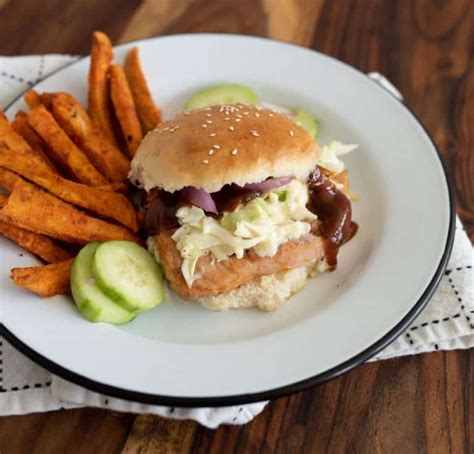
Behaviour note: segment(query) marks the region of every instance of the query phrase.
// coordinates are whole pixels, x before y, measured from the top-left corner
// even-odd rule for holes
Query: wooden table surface
[[[88,53],[91,31],[100,29],[108,33],[115,43],[159,35],[192,32],[225,32],[264,36],[300,44],[336,57],[364,71],[378,71],[386,75],[403,93],[409,106],[423,122],[439,147],[457,191],[457,209],[472,239],[474,235],[474,35],[474,2],[470,0],[435,1],[422,0],[165,0],[144,2],[125,0],[42,0],[0,0],[0,54],[13,55],[33,53]],[[447,353],[440,352],[364,365],[337,379],[304,392],[274,401],[251,423],[242,427],[223,427],[215,431],[206,429],[193,422],[179,422],[152,416],[118,415],[95,408],[0,418],[0,450],[1,454],[22,453],[83,453],[228,452],[300,452],[463,453],[474,452],[474,412],[473,397],[474,351],[455,351]]]

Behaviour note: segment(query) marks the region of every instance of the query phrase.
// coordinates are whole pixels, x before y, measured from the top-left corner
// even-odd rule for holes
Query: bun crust
[[[130,180],[147,191],[157,187],[172,193],[189,185],[211,192],[219,191],[224,185],[232,183],[242,186],[248,183],[260,182],[270,177],[292,176],[304,180],[315,167],[319,149],[316,143],[305,131],[287,116],[270,110],[241,104],[220,105],[207,108],[181,112],[172,120],[163,122],[144,138],[131,164]]]

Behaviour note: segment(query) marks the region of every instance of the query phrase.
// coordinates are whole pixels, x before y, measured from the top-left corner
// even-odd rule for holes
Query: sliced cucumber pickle
[[[314,117],[304,110],[299,108],[290,108],[296,114],[292,117],[293,121],[306,130],[309,135],[316,140],[319,130],[319,126],[318,121]]]
[[[94,242],[87,245],[81,250],[74,261],[71,272],[71,289],[74,300],[81,314],[91,322],[105,322],[113,324],[120,324],[125,323],[133,319],[137,312],[129,311],[125,309],[103,294],[96,284],[91,271],[91,264],[93,256],[100,243]]]
[[[209,87],[198,91],[186,104],[186,109],[195,109],[208,107],[213,105],[242,103],[245,104],[256,105],[259,103],[259,99],[253,90],[246,86],[238,84],[223,84]]]
[[[135,243],[127,241],[108,241],[100,245],[96,250],[92,260],[92,273],[100,289],[109,297],[129,311],[142,311],[150,309],[159,304],[163,297],[163,279],[161,271],[157,263],[150,253]]]

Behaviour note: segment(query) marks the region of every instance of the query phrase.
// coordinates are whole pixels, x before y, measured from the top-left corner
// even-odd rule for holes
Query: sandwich
[[[146,193],[144,224],[148,247],[160,264],[169,285],[182,299],[198,301],[208,308],[222,310],[231,308],[254,307],[264,310],[275,310],[279,304],[304,287],[308,278],[322,272],[335,270],[339,248],[355,234],[356,225],[352,221],[347,172],[337,155],[347,151],[341,143],[320,149],[314,139],[288,116],[270,109],[241,104],[229,104],[179,112],[174,119],[162,122],[144,138],[131,163],[130,180]]]

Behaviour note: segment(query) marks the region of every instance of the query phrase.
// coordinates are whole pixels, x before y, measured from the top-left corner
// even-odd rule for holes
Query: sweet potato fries
[[[94,32],[92,39],[91,59],[88,83],[88,110],[84,108],[74,96],[65,92],[39,93],[32,89],[23,95],[30,112],[18,111],[12,123],[0,111],[0,235],[16,243],[47,264],[11,270],[11,278],[15,284],[43,297],[49,297],[70,291],[69,277],[73,259],[80,245],[93,241],[122,240],[138,241],[139,214],[128,195],[129,187],[127,180],[130,162],[144,134],[156,126],[160,119],[160,112],[153,101],[140,65],[138,51],[135,47],[128,53],[124,69],[118,64],[113,65],[113,51],[109,38],[101,32]]]

